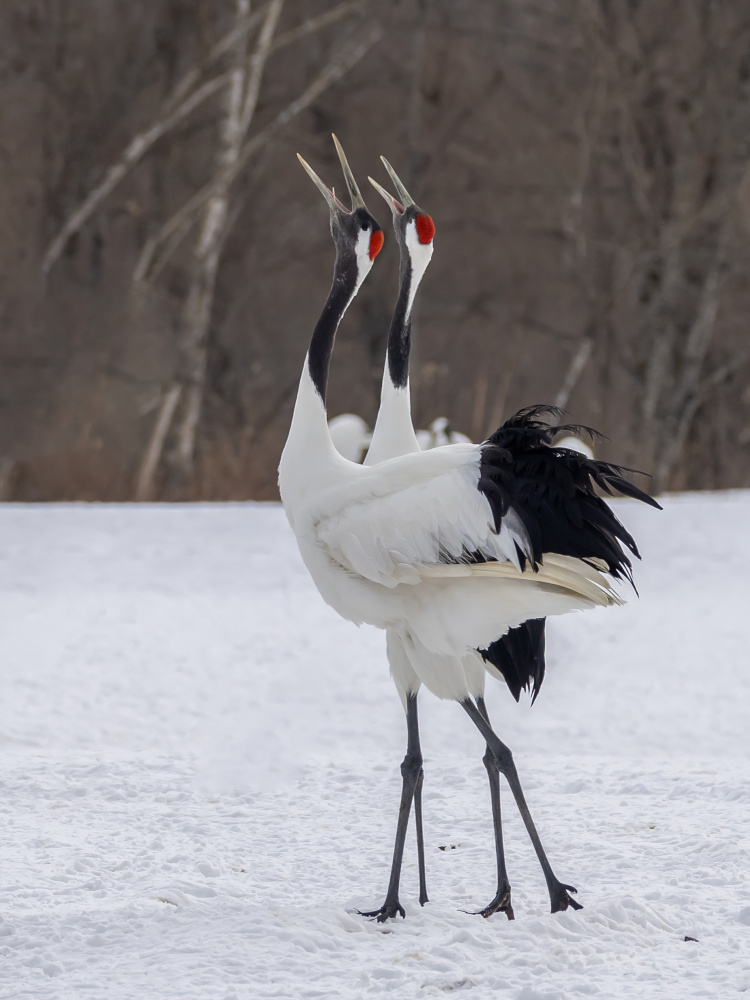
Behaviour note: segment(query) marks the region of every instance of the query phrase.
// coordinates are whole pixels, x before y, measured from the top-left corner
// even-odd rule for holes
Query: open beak
[[[300,154],[297,154],[299,161],[325,198],[331,210],[336,211],[348,212],[348,210],[339,200],[332,189],[327,188],[320,178]]]
[[[339,157],[352,204],[351,210],[347,208],[336,196],[333,188],[329,189],[300,154],[297,154],[299,161],[325,198],[331,210],[351,214],[358,208],[366,209],[366,205],[350,168],[345,154],[336,136],[332,136]]]
[[[376,181],[371,177],[367,178],[373,186],[388,204],[394,214],[402,215],[408,207],[415,204],[414,200],[411,197],[395,171],[387,160],[381,156],[381,159],[393,182],[400,201],[395,198],[391,195]]]

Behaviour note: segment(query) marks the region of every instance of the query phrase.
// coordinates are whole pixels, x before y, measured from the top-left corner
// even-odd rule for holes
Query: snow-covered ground
[[[542,877],[509,795],[504,793],[508,863],[517,920],[470,916],[494,894],[493,845],[481,740],[459,707],[421,698],[429,906],[417,906],[414,837],[409,837],[402,895],[408,919],[377,926],[355,912],[381,903],[387,882],[405,742],[403,715],[387,672],[381,633],[347,625],[322,603],[306,575],[280,508],[274,505],[174,507],[2,506],[0,512],[0,998],[202,998],[421,998],[451,994],[519,1000],[732,997],[750,989],[750,595],[748,575],[750,493],[671,497],[663,513],[622,501],[617,508],[643,548],[644,562],[636,574],[641,597],[620,608],[550,621],[547,677],[536,707],[517,706],[499,684],[487,695],[496,728],[513,749],[535,818],[558,876],[577,885],[584,910],[550,916]]]

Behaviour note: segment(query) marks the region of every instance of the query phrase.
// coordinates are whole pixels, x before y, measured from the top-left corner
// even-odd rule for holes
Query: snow
[[[517,921],[471,915],[495,894],[493,848],[482,742],[459,707],[424,694],[420,702],[426,773],[424,792],[429,905],[419,908],[413,831],[408,839],[402,893],[407,919],[378,926],[355,912],[381,903],[388,878],[405,740],[403,714],[387,671],[381,633],[347,625],[322,603],[309,580],[279,506],[0,506],[0,958],[0,998],[198,998],[202,1000],[469,996],[518,1000],[731,997],[750,989],[750,778],[748,756],[750,589],[746,581],[750,492],[668,497],[663,514],[626,501],[616,505],[643,550],[636,577],[641,597],[625,606],[550,621],[547,678],[535,708],[515,704],[501,684],[490,684],[487,700],[497,731],[514,750],[526,794],[557,875],[577,886],[583,911],[549,915],[544,882],[509,794],[504,791],[507,855]]]

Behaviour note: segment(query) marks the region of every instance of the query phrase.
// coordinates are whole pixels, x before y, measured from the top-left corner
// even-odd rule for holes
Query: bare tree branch
[[[621,128],[624,140],[621,144],[622,163],[633,193],[634,203],[643,220],[649,222],[653,216],[653,209],[648,195],[649,177],[635,155],[640,146],[632,109],[629,102],[633,91],[623,80],[617,57],[617,50],[608,37],[598,0],[581,0],[580,9],[584,15],[584,29],[589,37],[589,48],[594,48],[609,80],[612,97],[621,118]]]
[[[569,343],[575,343],[579,341],[579,336],[578,332],[563,331],[528,316],[521,316],[519,320],[519,326],[523,329],[527,330],[555,340],[559,339]]]
[[[244,98],[237,119],[236,127],[238,133],[232,144],[233,152],[239,155],[240,145],[246,134],[252,121],[257,105],[263,71],[270,52],[274,35],[282,9],[284,0],[272,0],[258,40],[256,48],[251,58],[247,83],[244,89]]]
[[[353,0],[353,2],[342,3],[316,17],[308,19],[295,28],[279,34],[275,39],[271,47],[271,53],[276,51],[303,38],[312,33],[337,22],[350,14],[363,10],[366,4],[363,0]]]
[[[305,91],[277,115],[269,124],[259,131],[245,144],[234,167],[227,171],[233,179],[252,157],[283,129],[291,120],[308,107],[330,86],[337,82],[359,62],[370,48],[382,37],[382,30],[376,26],[357,44],[337,53]],[[134,281],[140,281],[150,279],[154,259],[162,246],[189,220],[194,220],[202,207],[224,180],[224,174],[217,174],[176,212],[145,244],[134,270]]]
[[[719,309],[721,280],[725,265],[725,252],[731,221],[729,217],[724,222],[713,260],[704,280],[699,306],[685,342],[680,369],[664,418],[665,432],[662,436],[662,444],[656,457],[655,477],[658,487],[664,488],[681,453],[696,411],[702,400],[699,388],[701,371],[714,333],[716,317]]]
[[[207,56],[185,73],[164,103],[158,115],[148,128],[139,133],[131,140],[119,159],[107,171],[103,179],[69,217],[46,251],[42,264],[42,273],[47,274],[61,255],[69,239],[85,225],[104,200],[136,165],[158,140],[176,126],[227,83],[231,74],[222,74],[207,81],[191,94],[204,73],[220,58],[259,24],[270,5],[265,3],[261,9],[242,19],[212,47]],[[356,2],[342,3],[315,18],[310,18],[297,27],[279,35],[271,45],[266,56],[361,9],[363,5],[362,0]]]
[[[578,348],[571,361],[561,386],[554,401],[555,406],[565,409],[569,401],[573,391],[586,365],[593,350],[594,344],[592,337],[587,336],[581,339]]]
[[[657,418],[658,405],[666,384],[676,332],[674,320],[674,306],[680,291],[682,280],[680,245],[672,244],[663,257],[662,292],[655,301],[654,308],[648,312],[643,327],[651,330],[652,344],[646,371],[645,386],[641,405],[642,417],[642,435],[646,440],[654,438],[654,424]]]
[[[211,48],[204,59],[200,61],[183,76],[167,99],[162,113],[170,111],[172,107],[181,102],[184,97],[214,63],[247,35],[260,22],[267,11],[267,3],[248,17],[237,19],[234,27],[217,42]]]
[[[196,212],[191,215],[187,215],[182,218],[180,225],[174,228],[150,262],[149,279],[154,282],[158,277],[174,252],[182,241],[199,221],[198,213]]]
[[[714,389],[723,383],[743,367],[750,361],[750,349],[740,352],[723,365],[719,366],[704,379],[698,387],[698,395],[703,399]]]
[[[138,134],[131,140],[119,160],[109,168],[101,182],[93,189],[81,205],[74,211],[50,245],[43,259],[42,270],[46,274],[60,256],[71,236],[84,225],[102,202],[154,144],[159,139],[206,100],[225,86],[230,74],[223,74],[207,82],[170,113],[158,118],[144,131]]]

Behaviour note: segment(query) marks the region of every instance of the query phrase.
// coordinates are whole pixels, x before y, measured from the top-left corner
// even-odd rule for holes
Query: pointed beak
[[[335,195],[334,191],[326,186],[315,172],[299,153],[297,155],[299,160],[305,170],[323,195],[332,211],[340,211],[349,214],[349,210],[343,205]]]
[[[392,196],[376,181],[372,177],[368,176],[368,180],[375,189],[383,198],[386,202],[394,215],[403,215],[405,207]]]
[[[415,204],[402,182],[390,164],[382,155],[381,159],[393,182],[398,196],[405,209]]]
[[[342,168],[352,204],[351,209],[347,208],[336,196],[333,187],[328,188],[301,155],[297,154],[299,161],[325,198],[331,210],[345,213],[349,215],[359,208],[367,211],[366,205],[354,177],[343,149],[336,136],[332,136]]]
[[[402,215],[407,208],[415,203],[393,168],[387,160],[381,156],[381,159],[393,182],[398,196],[398,200],[392,196],[380,185],[372,178],[368,178],[370,182],[386,201],[393,212]]]
[[[354,177],[343,149],[335,134],[332,134],[333,141],[340,161],[352,203],[352,212],[360,208],[366,210],[366,205]]]

